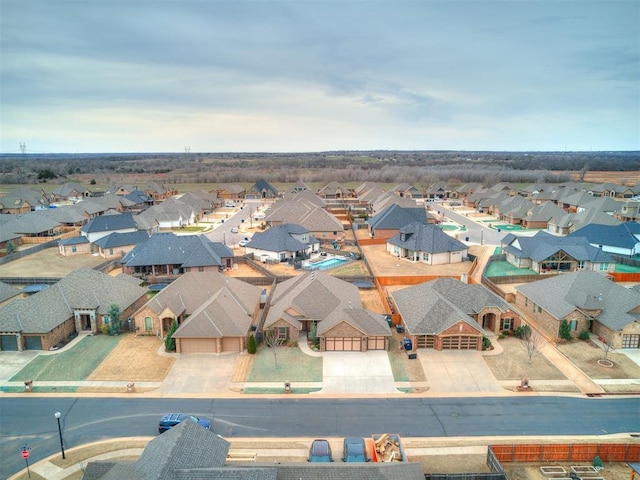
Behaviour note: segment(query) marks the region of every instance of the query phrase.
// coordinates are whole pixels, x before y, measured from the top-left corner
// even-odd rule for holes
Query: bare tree
[[[266,346],[270,349],[274,357],[275,368],[278,368],[278,362],[277,358],[280,351],[285,345],[286,347],[287,339],[285,338],[280,338],[276,329],[271,329],[265,332],[265,338],[264,342]]]
[[[604,360],[606,360],[610,361],[609,358],[609,353],[610,353],[612,349],[611,342],[609,336],[605,335],[600,335],[599,338],[602,344],[602,347],[604,351]]]
[[[520,339],[522,343],[526,350],[528,359],[528,363],[532,363],[533,356],[539,351],[543,344],[543,339],[541,335],[536,331],[532,329],[529,325],[524,325],[521,330],[521,334]]]

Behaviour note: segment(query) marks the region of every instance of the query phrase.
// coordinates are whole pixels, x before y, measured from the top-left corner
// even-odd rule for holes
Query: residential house
[[[144,210],[148,208],[154,204],[154,199],[148,194],[144,191],[140,190],[135,190],[122,197],[132,203],[130,205],[124,205],[124,202],[120,201],[123,211],[132,211],[139,212]]]
[[[615,218],[623,222],[633,221],[640,222],[640,201],[626,201],[621,203],[618,210],[613,214]]]
[[[428,224],[428,216],[424,207],[403,207],[395,203],[390,205],[379,213],[375,215],[368,220],[368,224],[369,234],[371,238],[379,238],[383,239],[390,238],[398,234],[401,228],[409,224],[414,223]]]
[[[166,185],[160,184],[154,181],[147,181],[141,189],[149,196],[153,199],[154,204],[165,201],[167,199],[177,195],[178,191],[174,188],[168,187]]]
[[[59,240],[58,245],[59,254],[65,257],[79,255],[89,255],[92,253],[91,244],[87,237],[80,235]]]
[[[56,220],[39,214],[34,212],[23,214],[7,216],[7,221],[0,226],[0,230],[5,233],[1,236],[17,238],[13,236],[19,236],[19,242],[13,244],[37,244],[44,243],[58,239],[64,232],[63,226]]]
[[[13,301],[0,308],[0,349],[17,351],[30,350],[47,350],[81,332],[100,333],[102,326],[109,323],[109,312],[112,305],[119,306],[121,319],[126,319],[146,301],[146,289],[139,286],[139,280],[125,275],[111,276],[85,267],[74,271],[53,285],[26,298]]]
[[[594,247],[583,237],[557,237],[541,231],[531,237],[517,236],[513,234],[506,235],[501,242],[502,250],[506,255],[506,260],[517,268],[530,269],[539,274],[546,273],[553,273],[570,272],[578,270],[591,270],[605,272],[614,270],[615,262],[609,255],[598,248]]]
[[[439,350],[461,349],[474,350],[482,350],[482,338],[489,332],[498,333],[505,330],[513,330],[521,325],[523,317],[504,300],[479,284],[470,285],[453,278],[441,278],[392,292],[391,297],[397,311],[401,316],[406,336],[412,340],[412,349],[425,348]]]
[[[550,222],[558,222],[567,215],[565,211],[550,201],[547,201],[541,204],[536,204],[527,210],[523,218],[521,218],[521,224],[524,229],[547,229]]]
[[[171,323],[175,320],[180,325],[173,335],[176,342],[176,353],[213,353],[242,352],[246,347],[246,342],[251,330],[259,321],[262,289],[239,280],[214,271],[202,272],[193,271],[184,274],[159,292],[133,315],[138,334],[147,334],[165,337]]]
[[[313,271],[287,280],[277,285],[271,296],[267,316],[263,327],[265,331],[273,330],[280,340],[297,342],[301,332],[311,332],[315,323],[320,351],[351,351],[384,350],[389,349],[390,329],[383,316],[364,309],[356,286],[350,283],[320,272]]]
[[[448,197],[451,193],[451,189],[446,182],[438,182],[433,184],[428,187],[425,193],[425,198],[433,200],[438,199],[442,199]]]
[[[316,238],[310,235],[308,230],[300,225],[290,224],[281,224],[272,227],[263,232],[256,232],[246,246],[245,251],[246,254],[253,254],[254,258],[259,259],[264,262],[268,261],[281,262],[292,260],[309,258],[311,253],[319,251],[320,243]]]
[[[421,199],[423,198],[423,194],[420,190],[413,186],[407,183],[401,183],[395,187],[390,190],[392,192],[396,195],[402,198]]]
[[[20,187],[0,197],[0,214],[22,214],[38,210],[43,208],[47,208],[49,204],[49,200],[46,193],[32,190],[25,187]]]
[[[13,286],[3,282],[0,282],[0,307],[8,302],[17,298],[22,294],[22,290],[19,289]]]
[[[468,258],[468,246],[444,233],[438,226],[415,222],[400,228],[398,234],[388,239],[386,248],[389,253],[400,258],[408,259],[414,262],[419,262],[434,265],[457,263],[464,261]]]
[[[74,202],[80,199],[92,196],[91,192],[82,184],[75,182],[67,182],[58,186],[51,192],[50,199],[57,202],[62,201],[69,201]]]
[[[629,257],[633,257],[640,254],[640,223],[634,222],[626,222],[615,226],[598,224],[589,224],[582,227],[569,235],[568,238],[582,237],[586,238],[589,244],[607,253]]]
[[[410,208],[418,206],[416,200],[410,197],[400,196],[396,194],[392,191],[388,191],[373,200],[371,204],[371,210],[374,215],[380,213],[391,205],[396,204],[402,207]]]
[[[241,200],[245,198],[246,191],[245,187],[239,184],[225,184],[217,187],[215,191],[220,198],[227,200]]]
[[[285,191],[285,194],[295,194],[304,191],[310,190],[308,186],[302,181],[298,181],[290,187]]]
[[[542,332],[552,339],[560,340],[560,327],[563,320],[567,321],[572,337],[577,337],[584,330],[604,340],[612,348],[640,348],[640,292],[618,285],[602,273],[587,271],[579,271],[522,285],[516,287],[516,306],[533,321]]]
[[[190,205],[172,197],[160,203],[154,205],[136,216],[136,221],[139,229],[143,229],[149,231],[171,230],[186,227],[195,224],[200,218],[200,211]]]
[[[595,185],[590,188],[588,192],[592,195],[598,197],[607,197],[621,199],[629,199],[636,195],[640,191],[636,188],[613,183],[602,183],[604,184]]]
[[[259,199],[263,200],[268,199],[275,199],[279,197],[279,193],[277,189],[264,179],[259,180],[247,190],[245,198],[250,199]]]
[[[96,240],[93,244],[93,250],[97,249],[97,253],[102,257],[106,259],[122,258],[137,245],[149,240],[149,234],[145,231],[139,231],[124,233],[115,232]]]
[[[220,436],[194,422],[182,422],[149,442],[138,460],[116,460],[112,459],[88,462],[81,480],[186,480],[191,479],[210,480],[316,480],[324,478],[358,480],[425,480],[421,464],[414,462],[379,462],[347,463],[343,462],[323,463],[296,462],[256,463],[248,462],[240,463],[230,460],[230,444]]]
[[[134,232],[138,230],[134,216],[130,213],[123,213],[121,214],[102,215],[92,219],[80,229],[81,235],[87,238],[91,244],[99,239],[113,233],[125,233]]]
[[[464,199],[471,195],[478,190],[482,188],[482,185],[479,183],[466,183],[458,187],[452,189],[449,195],[451,198]]]
[[[520,225],[527,214],[533,207],[533,203],[521,196],[516,195],[505,198],[490,208],[490,213],[491,213],[505,222],[514,225]]]
[[[190,235],[178,236],[172,233],[159,233],[151,236],[147,241],[137,245],[125,255],[121,262],[124,273],[131,275],[155,278],[160,276],[175,277],[190,271],[214,271],[233,268],[234,262],[233,251],[221,243],[210,241],[205,235]]]
[[[339,183],[339,182],[333,181],[325,185],[325,186],[318,190],[318,196],[326,200],[330,200],[350,198],[354,196],[353,192],[349,189]]]
[[[547,232],[558,235],[567,235],[581,228],[586,225],[593,223],[607,225],[618,225],[622,222],[612,216],[598,210],[589,208],[577,213],[568,213],[559,219],[555,217],[548,222]]]

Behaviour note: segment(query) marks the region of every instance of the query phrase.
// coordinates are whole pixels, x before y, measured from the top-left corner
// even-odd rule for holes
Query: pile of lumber
[[[397,436],[386,433],[374,440],[374,446],[380,462],[392,462],[396,461],[400,462],[403,461],[399,438]]]

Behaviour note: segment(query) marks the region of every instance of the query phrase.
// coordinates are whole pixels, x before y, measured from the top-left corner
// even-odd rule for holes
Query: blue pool
[[[329,258],[316,262],[306,265],[302,268],[309,270],[326,270],[348,262],[348,260],[343,258],[337,257],[332,257],[334,258]]]

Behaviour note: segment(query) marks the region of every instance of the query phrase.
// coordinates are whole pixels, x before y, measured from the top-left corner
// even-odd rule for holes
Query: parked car
[[[323,439],[317,439],[312,442],[309,452],[308,462],[333,462],[330,444],[327,440]]]
[[[245,239],[242,240],[237,244],[241,247],[245,247],[249,242],[249,240],[245,238]]]
[[[236,227],[232,227],[231,229],[231,233],[238,233],[238,228]]]
[[[367,458],[365,442],[363,438],[357,437],[348,437],[343,439],[343,453],[342,460],[345,462],[366,462],[370,460]]]
[[[225,206],[225,207],[229,207],[229,208],[237,206],[235,205],[237,204],[233,201],[226,201]]]
[[[211,430],[211,422],[207,419],[199,417],[192,415],[180,413],[170,413],[165,415],[160,419],[158,429],[159,433],[163,433],[173,427],[184,421],[189,420],[197,423],[206,429]]]

